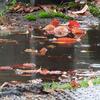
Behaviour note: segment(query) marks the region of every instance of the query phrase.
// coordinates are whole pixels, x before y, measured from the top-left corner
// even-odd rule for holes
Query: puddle
[[[92,68],[94,65],[94,69],[99,69],[100,67],[98,67],[100,64],[100,57],[99,53],[100,49],[100,30],[90,30],[86,35],[81,42],[71,45],[60,45],[52,43],[51,42],[46,40],[47,39],[36,39],[32,38],[31,40],[30,36],[21,34],[15,35],[2,36],[1,38],[12,39],[10,40],[15,40],[19,43],[15,44],[16,43],[10,43],[0,44],[0,66],[9,66],[18,64],[29,63],[34,63],[37,65],[37,69],[40,68],[46,68],[50,70],[58,70],[67,71],[71,69],[88,69],[92,64]],[[19,76],[15,74],[14,70],[10,70],[12,71],[1,71],[0,74],[0,84],[6,81],[18,80],[19,81],[25,81],[36,78],[41,78],[46,81],[47,80],[57,80],[57,77],[59,76],[52,75],[44,76],[46,75],[35,74],[31,74],[24,76]],[[41,56],[37,55],[32,55],[29,53],[25,52],[25,49],[30,49],[28,48],[32,48],[36,50],[40,50],[42,48],[46,48],[47,50],[47,51],[46,55]]]

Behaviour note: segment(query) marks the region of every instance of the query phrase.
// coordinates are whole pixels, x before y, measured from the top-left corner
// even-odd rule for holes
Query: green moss
[[[51,13],[54,17],[58,17],[63,18],[65,17],[65,14],[58,12],[51,12]]]
[[[51,13],[50,12],[40,11],[38,15],[40,18],[52,18],[53,17]]]
[[[64,89],[73,89],[73,88],[70,83],[62,83],[56,82],[53,82],[49,83],[43,83],[44,89],[46,90],[51,89],[55,90],[60,89],[66,90]],[[81,87],[85,87],[85,88],[89,86],[88,83],[89,80],[87,79],[85,79],[79,82],[80,86]],[[100,84],[100,77],[98,77],[93,80],[93,84],[96,85]]]
[[[95,16],[100,17],[100,7],[98,7],[92,4],[89,4],[89,10],[91,14]]]
[[[51,83],[44,83],[43,85],[45,90],[52,89],[56,90],[57,89],[65,89],[63,90],[67,89],[71,89],[72,88],[70,84],[68,83],[66,83],[62,84],[57,82],[53,82]]]
[[[84,80],[80,82],[80,87],[88,87],[88,81],[86,80]]]
[[[36,16],[31,13],[26,15],[25,14],[24,18],[30,21],[35,21],[36,20]]]
[[[38,15],[38,17],[43,18],[57,18],[57,17],[69,20],[69,19],[73,19],[73,18],[64,14],[60,12],[56,12],[50,11],[51,12],[40,11]]]
[[[100,78],[97,78],[93,80],[93,84],[96,85],[96,84],[100,84]]]

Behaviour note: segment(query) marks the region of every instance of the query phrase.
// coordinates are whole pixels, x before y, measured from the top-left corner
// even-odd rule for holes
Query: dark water
[[[46,41],[42,39],[43,40],[34,39],[30,39],[30,37],[26,35],[12,35],[4,37],[1,38],[4,38],[16,40],[18,41],[18,44],[0,44],[0,66],[7,66],[11,65],[27,63],[31,63],[31,62],[36,64],[38,69],[39,68],[41,67],[43,68],[47,68],[51,70],[66,70],[80,68],[87,68],[91,65],[89,64],[100,64],[100,53],[99,55],[100,47],[100,30],[90,30],[80,43],[79,43],[72,45],[63,45],[51,44],[51,43]],[[15,74],[15,71],[1,71],[0,74],[0,83],[2,83],[6,81],[16,80],[20,81],[24,81],[29,80],[33,78],[41,78],[48,79],[49,76],[42,76],[33,74],[33,76],[19,76]],[[48,51],[46,55],[44,56],[33,56],[28,53],[25,53],[24,50],[28,48],[33,48],[39,50],[42,48],[43,47],[44,47],[48,49]],[[52,45],[56,47],[54,48],[49,48],[48,45]],[[52,76],[52,78],[57,78],[54,76]]]

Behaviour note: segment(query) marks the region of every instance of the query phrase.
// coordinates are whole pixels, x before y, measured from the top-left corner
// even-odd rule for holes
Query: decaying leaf
[[[88,9],[88,5],[85,5],[82,10],[73,12],[71,13],[75,14],[81,14],[85,13]]]
[[[69,31],[68,32],[68,27],[66,26],[59,26],[55,28],[54,31],[55,34],[53,34],[57,37],[63,37],[68,35]]]
[[[60,25],[60,21],[58,19],[54,19],[52,20],[51,20],[50,24],[55,26],[55,27],[59,25]]]
[[[57,46],[54,45],[49,45],[46,47],[53,49]]]
[[[37,53],[39,51],[29,48],[31,49],[25,49],[24,51],[28,53]]]
[[[54,32],[55,26],[50,24],[46,26],[42,29],[44,30],[48,33],[46,34],[54,34]]]
[[[73,38],[69,38],[65,37],[66,38],[58,38],[58,39],[53,41],[53,43],[62,44],[72,44],[77,42],[77,39]]]
[[[39,50],[39,55],[43,56],[46,55],[46,54],[48,50],[45,48],[43,48]]]
[[[70,82],[70,83],[73,89],[74,88],[78,88],[80,85],[77,81],[73,80]]]
[[[13,70],[13,68],[9,66],[0,66],[0,71],[2,71]]]

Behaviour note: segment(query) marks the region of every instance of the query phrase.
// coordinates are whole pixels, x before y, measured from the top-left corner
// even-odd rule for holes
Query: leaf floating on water
[[[68,27],[66,26],[59,26],[55,28],[54,31],[55,34],[53,34],[57,37],[63,37],[68,35],[69,31],[68,32]]]
[[[46,34],[54,34],[54,32],[55,26],[50,24],[46,26],[42,29],[44,30],[48,33]]]
[[[46,55],[46,54],[48,50],[45,48],[43,48],[39,50],[39,55],[43,56]]]
[[[12,65],[11,67],[14,69],[19,69],[17,68],[21,69],[25,69],[34,68],[37,66],[33,63],[23,63],[25,64],[20,64]]]
[[[1,66],[0,69],[0,71],[5,71],[12,70],[14,69],[9,66]]]
[[[73,38],[69,38],[65,37],[66,38],[58,38],[58,39],[53,41],[53,43],[62,44],[73,44],[77,42],[77,39]]]
[[[57,46],[54,45],[49,45],[46,47],[53,49]]]
[[[30,49],[25,49],[24,51],[28,53],[38,53],[38,50]]]
[[[73,34],[77,35],[85,34],[85,31],[76,27],[74,27],[71,29],[72,33],[75,33]]]
[[[68,23],[68,27],[70,28],[75,27],[80,28],[80,24],[75,20],[70,20]]]

